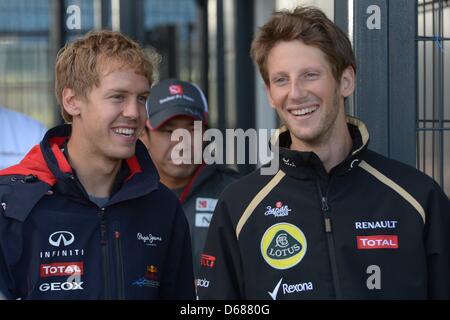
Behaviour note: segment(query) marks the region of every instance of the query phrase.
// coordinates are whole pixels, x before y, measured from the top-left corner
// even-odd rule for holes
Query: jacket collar
[[[42,188],[42,193],[36,201],[40,199],[51,187],[55,187],[60,191],[68,196],[82,201],[86,201],[82,188],[76,182],[74,178],[74,173],[62,151],[61,148],[68,140],[71,134],[71,125],[62,125],[53,128],[48,131],[39,145],[36,145],[25,157],[19,164],[0,171],[0,176],[12,175],[21,177],[25,176],[34,177],[39,182],[44,183],[47,187]],[[152,191],[157,188],[159,181],[159,176],[145,146],[138,139],[135,155],[125,161],[128,173],[123,182],[121,187],[116,193],[112,195],[108,204],[111,204],[130,199],[139,197]]]
[[[302,179],[306,179],[316,177],[324,178],[336,174],[342,174],[351,170],[367,148],[369,141],[369,133],[364,123],[359,119],[351,117],[347,117],[347,124],[353,143],[352,150],[345,160],[330,171],[329,175],[326,171],[319,157],[313,152],[303,152],[290,150],[291,140],[289,130],[284,126],[277,131],[271,140],[271,145],[279,144],[279,155],[280,168],[287,173]]]

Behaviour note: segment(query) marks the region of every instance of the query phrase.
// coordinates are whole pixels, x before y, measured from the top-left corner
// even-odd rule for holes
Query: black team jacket
[[[200,299],[376,299],[450,299],[450,208],[449,199],[432,179],[407,165],[386,158],[367,149],[369,137],[366,127],[358,119],[348,118],[348,127],[353,140],[352,153],[328,174],[316,154],[289,150],[290,142],[289,131],[280,133],[279,172],[270,176],[260,175],[260,169],[228,187],[220,198],[211,222],[201,264],[200,281],[197,288]]]
[[[180,204],[172,192],[159,182],[159,177],[145,147],[138,140],[135,156],[123,162],[108,202],[101,208],[91,201],[67,161],[62,149],[70,134],[70,126],[66,125],[51,129],[46,135],[40,145],[34,147],[21,163],[0,172],[0,292],[8,299],[195,299],[195,294],[189,228]]]

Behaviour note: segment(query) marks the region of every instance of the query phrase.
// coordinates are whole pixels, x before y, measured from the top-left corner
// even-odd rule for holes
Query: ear
[[[149,119],[147,119],[145,123],[145,126],[150,132],[152,129]]]
[[[276,109],[275,103],[274,102],[271,96],[270,90],[270,86],[269,85],[265,85],[265,91],[268,99],[269,105],[270,103],[271,108]]]
[[[353,67],[349,66],[344,71],[341,77],[340,87],[340,91],[341,95],[345,98],[353,94],[353,93],[355,89],[355,73]]]
[[[146,128],[143,129],[139,137],[139,139],[143,142],[147,149],[149,149],[150,145],[150,134],[149,134],[151,126],[150,128],[150,124],[148,119],[147,118],[145,125]]]
[[[65,87],[63,90],[62,95],[62,101],[63,107],[66,112],[73,117],[79,115],[80,113],[80,100],[76,95],[73,89]]]

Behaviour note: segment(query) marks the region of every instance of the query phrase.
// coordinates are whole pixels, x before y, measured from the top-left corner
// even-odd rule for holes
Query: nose
[[[123,111],[123,116],[127,118],[135,120],[136,119],[138,119],[139,115],[139,110],[140,106],[137,100],[133,99],[130,99],[125,105]]]
[[[292,81],[290,89],[289,94],[290,99],[294,100],[298,100],[303,99],[307,97],[308,93],[301,81]]]

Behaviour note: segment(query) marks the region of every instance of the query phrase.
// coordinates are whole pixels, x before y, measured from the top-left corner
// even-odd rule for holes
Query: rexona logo
[[[64,246],[68,246],[73,243],[75,239],[74,235],[70,232],[66,231],[58,231],[56,232],[55,232],[50,235],[48,240],[51,245],[56,247],[60,247],[62,245]]]
[[[379,235],[377,236],[357,236],[357,248],[361,250],[380,249],[398,249],[399,245],[398,244],[398,235]]]
[[[287,223],[280,223],[274,225],[267,229],[262,238],[261,243],[261,253],[265,261],[272,267],[276,269],[283,270],[291,268],[298,264],[303,258],[307,250],[307,244],[306,237],[300,229],[294,225]]]
[[[281,283],[283,282],[283,278],[281,278],[272,291],[268,291],[268,293],[273,300],[277,300],[277,297],[279,293],[279,289],[282,288],[281,293],[284,295],[299,293],[301,293],[314,290],[313,283],[311,282],[299,283],[293,284]]]
[[[61,276],[70,276],[74,274],[83,275],[84,273],[83,262],[69,262],[67,263],[62,263],[40,264],[40,277],[42,278],[46,277]]]

